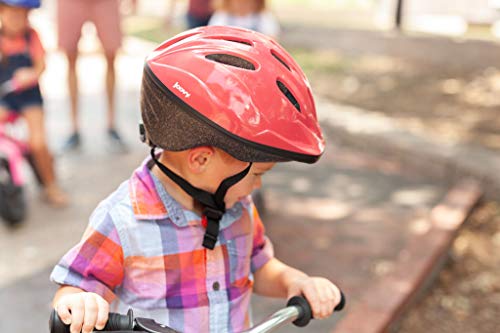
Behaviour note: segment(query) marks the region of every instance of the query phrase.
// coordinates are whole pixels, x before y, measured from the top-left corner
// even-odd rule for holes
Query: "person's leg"
[[[92,19],[96,27],[97,33],[104,49],[107,66],[106,79],[107,105],[108,105],[107,120],[108,136],[112,145],[112,149],[118,152],[124,152],[127,148],[116,129],[115,100],[115,61],[117,53],[121,45],[122,36],[121,25],[121,19],[119,9],[119,5],[117,0],[101,0],[94,3],[92,10]]]
[[[119,9],[119,4],[117,0],[102,0],[94,2],[92,9],[92,20],[96,27],[97,33],[103,47],[105,55],[107,67],[106,78],[107,106],[108,106],[107,119],[107,126],[109,130],[115,128],[115,60],[117,52],[121,45],[122,36],[121,25],[121,19]]]
[[[67,199],[65,193],[57,186],[55,175],[52,155],[50,153],[46,141],[43,110],[42,110],[41,106],[30,106],[23,109],[22,115],[26,122],[29,133],[28,145],[44,188],[44,193],[45,197],[50,204],[57,206],[63,206],[67,204]]]
[[[66,52],[66,55],[68,63],[68,71],[67,75],[68,83],[68,89],[70,100],[71,117],[72,125],[72,129],[73,133],[79,133],[79,127],[80,127],[78,115],[78,99],[79,95],[78,82],[77,70],[76,66],[77,62],[77,51],[73,51],[69,52]]]
[[[116,119],[115,114],[116,110],[115,105],[115,80],[116,76],[115,69],[115,63],[116,53],[111,52],[105,54],[107,67],[106,76],[106,81],[107,103],[108,107],[107,120],[107,129],[108,135],[111,145],[111,150],[118,153],[126,152],[128,149],[121,136],[117,130],[116,125]]]
[[[84,23],[89,17],[89,12],[88,5],[86,0],[74,0],[70,1],[64,0],[58,0],[57,16],[58,38],[59,47],[64,51],[67,58],[68,66],[68,71],[67,75],[68,83],[68,90],[70,99],[71,125],[72,133],[63,147],[64,151],[76,148],[80,145],[79,130],[80,127],[78,115],[78,96],[79,92],[78,85],[77,68],[78,44],[81,34],[81,30]]]
[[[107,119],[107,129],[115,129],[115,79],[116,75],[115,70],[115,53],[113,52],[105,54],[107,67],[106,74],[106,82],[107,104],[108,108]]]
[[[64,144],[63,149],[65,151],[77,149],[80,145],[80,136],[79,131],[80,127],[78,113],[78,99],[79,95],[78,82],[77,69],[76,67],[78,55],[77,50],[73,51],[67,51],[66,54],[68,65],[67,79],[68,83],[68,90],[70,101],[70,112],[72,131],[70,135]]]

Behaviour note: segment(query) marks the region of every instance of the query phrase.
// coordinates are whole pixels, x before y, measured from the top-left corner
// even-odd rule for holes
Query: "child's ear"
[[[213,147],[205,146],[197,147],[189,149],[188,162],[191,170],[196,173],[200,173],[206,170],[207,167],[214,156],[215,150]]]

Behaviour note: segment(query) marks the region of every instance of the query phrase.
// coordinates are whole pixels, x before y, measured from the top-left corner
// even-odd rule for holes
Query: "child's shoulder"
[[[29,49],[32,57],[36,59],[43,56],[45,52],[39,35],[37,31],[33,28],[29,27],[25,32],[13,38],[2,38],[0,45],[3,53],[7,55],[22,53]]]
[[[41,38],[38,32],[35,28],[31,27],[29,27],[26,33],[27,40],[31,45],[35,45],[37,47],[43,47],[42,44]]]

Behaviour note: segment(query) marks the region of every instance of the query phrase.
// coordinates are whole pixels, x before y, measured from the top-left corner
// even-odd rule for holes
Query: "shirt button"
[[[220,283],[216,281],[216,282],[213,283],[213,290],[218,291],[220,288]]]

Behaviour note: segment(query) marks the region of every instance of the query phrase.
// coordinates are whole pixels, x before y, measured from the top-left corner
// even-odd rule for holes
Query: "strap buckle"
[[[205,215],[209,221],[211,220],[220,221],[224,213],[223,211],[209,207],[205,207],[203,211],[203,215]]]
[[[212,250],[214,249],[216,242],[217,244],[218,235],[213,235],[207,232],[205,232],[203,243],[203,247]]]
[[[219,223],[224,213],[223,211],[209,207],[205,207],[203,211],[203,215],[207,217],[207,225],[205,233],[203,242],[203,246],[208,249],[213,250],[217,242],[219,231]]]

